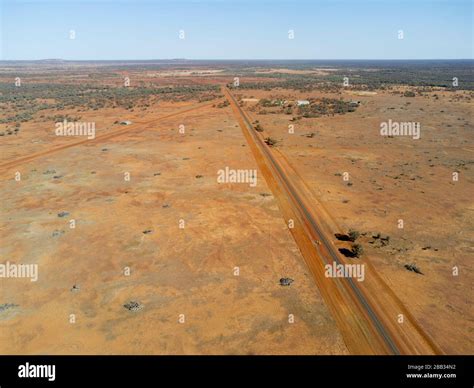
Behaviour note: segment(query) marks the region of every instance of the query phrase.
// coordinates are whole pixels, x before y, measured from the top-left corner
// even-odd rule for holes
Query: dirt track
[[[253,169],[259,168],[229,108],[207,107],[148,125],[102,143],[74,147],[21,165],[23,176],[21,184],[8,177],[2,180],[3,203],[1,227],[5,236],[2,254],[11,261],[39,264],[40,277],[37,283],[24,279],[0,279],[1,303],[7,302],[18,306],[0,313],[0,353],[6,354],[348,354],[336,324],[319,293],[292,237],[286,228],[276,201],[271,192],[264,179],[259,179],[256,188],[243,184],[216,184],[216,171],[226,165]],[[77,222],[77,229],[70,229],[67,220],[56,215],[66,209]],[[133,313],[123,306],[131,300],[139,301],[145,308]],[[297,284],[292,287],[281,287],[278,281],[282,276],[291,276]],[[188,128],[185,137],[176,130],[181,122]],[[57,179],[42,172],[53,169],[63,178]],[[132,267],[132,275],[126,278],[121,270],[126,266]],[[131,183],[123,179],[123,171],[131,171]],[[177,221],[182,218],[186,220],[186,229],[179,229]],[[186,324],[181,324],[177,318],[180,313],[186,314]],[[75,324],[68,323],[71,312],[79,318]],[[156,113],[140,119],[144,122],[159,117]],[[238,277],[233,272],[236,265],[242,270]],[[71,286],[78,284],[79,290],[71,291]],[[53,235],[55,230],[65,232],[58,236]],[[297,319],[289,323],[290,313]]]
[[[310,191],[282,155],[271,151],[259,134],[252,130],[252,125],[228,89],[222,88],[229,102],[268,184],[273,191],[286,220],[294,219],[295,225],[291,231],[308,265],[323,296],[338,324],[349,350],[355,354],[427,354],[442,353],[438,347],[421,328],[410,313],[376,271],[368,260],[360,261],[366,268],[366,279],[362,284],[351,278],[326,278],[325,273],[325,265],[334,262],[342,265],[350,262],[338,254],[335,246],[328,236],[339,231],[330,217],[312,195]],[[321,245],[313,244],[319,240]],[[398,322],[403,316],[403,323]]]
[[[24,157],[1,164],[0,165],[0,170],[5,170],[41,157],[73,147],[89,143],[95,143],[121,136],[132,131],[140,131],[144,130],[143,125],[149,124],[155,122],[169,118],[215,104],[215,101],[211,103],[202,104],[173,113],[162,116],[156,119],[143,122],[136,122],[122,129],[95,137],[95,139],[87,139],[54,147],[50,149],[32,154]]]

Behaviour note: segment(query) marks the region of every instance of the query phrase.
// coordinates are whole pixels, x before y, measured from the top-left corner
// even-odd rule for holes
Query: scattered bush
[[[356,230],[350,229],[348,233],[348,235],[350,239],[350,241],[355,242],[360,235],[360,234],[361,233]]]
[[[355,258],[356,257],[360,257],[363,253],[363,248],[361,244],[353,244],[352,247],[352,252]]]
[[[265,143],[271,147],[275,146],[277,144],[277,140],[274,139],[270,137],[268,137],[264,139]]]

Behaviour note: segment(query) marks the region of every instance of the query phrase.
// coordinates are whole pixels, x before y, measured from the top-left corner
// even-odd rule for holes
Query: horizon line
[[[223,58],[193,58],[195,59],[187,58],[168,58],[138,59],[73,59],[51,58],[44,58],[40,59],[0,59],[0,62],[44,62],[48,61],[55,62],[53,61],[61,62],[88,62],[137,61],[185,61],[440,61],[445,60],[462,61],[474,61],[474,58],[393,58],[386,59],[382,58],[341,58],[337,59],[333,58],[317,59],[299,59],[277,58],[272,59],[268,58],[259,58],[255,59],[243,58],[240,59],[236,58],[227,59]]]

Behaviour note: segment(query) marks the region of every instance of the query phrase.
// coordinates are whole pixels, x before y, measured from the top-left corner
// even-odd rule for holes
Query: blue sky
[[[473,58],[473,6],[471,0],[367,0],[363,1],[273,0],[177,0],[173,1],[131,0],[35,0],[0,0],[0,60],[17,60],[57,58],[72,60],[145,59],[167,59],[176,58],[199,59],[446,59]],[[288,39],[288,30],[294,30],[294,39]],[[185,40],[179,39],[179,30],[184,30]],[[69,39],[70,30],[75,30],[75,39]],[[398,30],[403,30],[404,39],[398,39]]]

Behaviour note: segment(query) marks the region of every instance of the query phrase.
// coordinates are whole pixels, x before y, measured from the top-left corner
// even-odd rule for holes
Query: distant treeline
[[[451,89],[474,90],[474,74],[471,62],[455,62],[449,65],[443,62],[428,66],[422,62],[418,63],[402,62],[396,66],[388,67],[379,66],[364,68],[348,68],[327,71],[327,74],[290,74],[283,72],[263,73],[257,73],[255,68],[242,69],[236,76],[245,80],[246,77],[258,78],[262,81],[254,82],[241,82],[238,88],[249,89],[266,89],[270,90],[278,87],[297,90],[330,89],[334,86],[343,86],[344,77],[348,77],[349,85],[362,85],[369,89],[379,89],[387,86],[398,85],[440,87]],[[457,78],[458,86],[453,86],[454,78]]]
[[[100,86],[88,84],[30,83],[17,87],[12,83],[2,82],[0,86],[0,102],[2,110],[15,112],[13,114],[0,120],[0,123],[23,122],[31,120],[34,114],[42,110],[51,109],[57,110],[82,108],[96,110],[107,107],[121,107],[132,110],[135,106],[149,107],[149,97],[155,97],[161,100],[185,100],[197,97],[203,101],[212,100],[219,93],[219,88],[215,86],[205,85],[176,86],[172,87],[154,87],[150,86],[136,87],[122,87]]]

